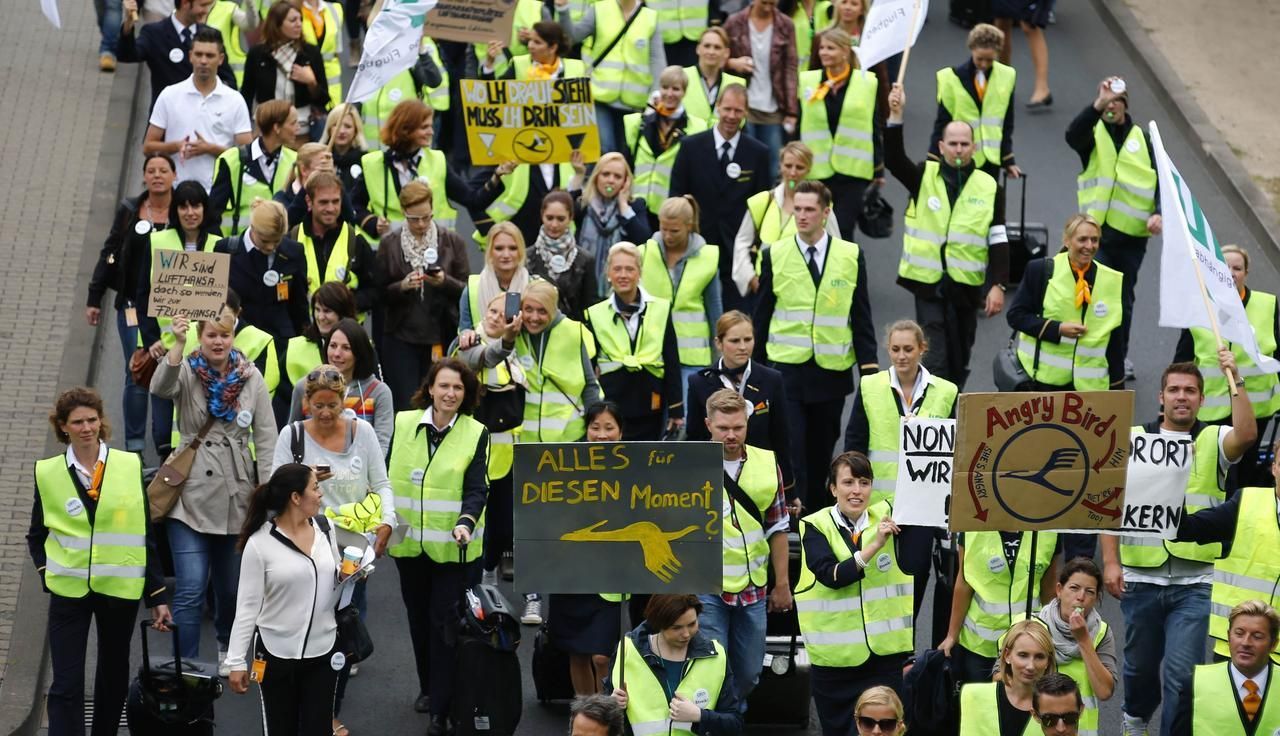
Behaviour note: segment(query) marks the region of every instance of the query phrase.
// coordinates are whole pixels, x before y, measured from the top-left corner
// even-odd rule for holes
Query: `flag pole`
[[[1196,276],[1201,296],[1208,315],[1212,332],[1216,342],[1217,349],[1221,351],[1225,346],[1221,336],[1215,310],[1207,289],[1201,269],[1191,239],[1187,237],[1187,245],[1189,254]],[[1235,373],[1229,369],[1224,369],[1223,373],[1227,379],[1230,394],[1233,398],[1239,395],[1239,389],[1236,385]]]
[[[908,43],[905,47],[897,78],[897,85],[903,84],[911,50],[913,43]],[[922,5],[922,0],[915,0],[913,13],[911,23],[908,29],[908,39],[910,40],[918,23]]]

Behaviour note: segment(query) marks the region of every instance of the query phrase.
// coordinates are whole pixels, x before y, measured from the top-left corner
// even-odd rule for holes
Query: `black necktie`
[[[721,144],[721,152],[719,157],[719,161],[722,167],[727,167],[731,160],[731,143],[727,140]]]
[[[184,49],[189,52],[192,38],[192,32],[190,28],[184,28],[181,33],[181,42]]]
[[[808,256],[808,268],[815,285],[819,284],[821,277],[820,269],[817,263],[817,247],[810,245],[807,250]]]

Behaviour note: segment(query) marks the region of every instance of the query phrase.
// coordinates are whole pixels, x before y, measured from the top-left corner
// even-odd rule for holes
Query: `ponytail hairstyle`
[[[304,492],[314,472],[311,467],[297,463],[288,463],[277,468],[268,481],[256,487],[250,497],[246,516],[237,543],[237,551],[242,552],[251,536],[270,518],[277,516],[284,511],[294,494],[300,494]]]

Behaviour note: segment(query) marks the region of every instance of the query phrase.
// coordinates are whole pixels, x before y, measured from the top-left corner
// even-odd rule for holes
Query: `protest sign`
[[[1137,433],[1132,436],[1132,452],[1129,462],[1123,509],[1119,527],[1101,532],[1107,534],[1122,534],[1127,536],[1175,539],[1184,509],[1184,498],[1193,460],[1193,441],[1190,436]],[[1097,530],[1074,530],[1088,532]]]
[[[475,165],[495,165],[510,161],[529,164],[568,163],[573,151],[581,149],[584,162],[597,161],[600,156],[599,136],[588,77],[550,80],[461,80],[464,115],[471,162]]]
[[[230,255],[219,253],[160,249],[153,252],[152,277],[147,316],[170,318],[181,315],[192,321],[217,319],[225,302],[228,286]]]
[[[347,101],[353,103],[362,102],[372,97],[397,74],[412,67],[417,60],[426,14],[435,6],[436,0],[384,0],[365,36],[359,64],[348,91]]]
[[[559,593],[697,593],[720,590],[722,577],[721,535],[723,484],[722,448],[715,442],[631,442],[627,443],[553,443],[517,444],[514,449],[514,550],[516,558],[530,563],[518,566],[516,583],[519,590]]]
[[[900,524],[946,528],[952,483],[956,420],[952,419],[926,419],[915,418],[901,422],[897,476],[893,507],[893,519]]]
[[[1012,530],[1113,529],[1120,526],[1130,448],[1128,440],[1133,410],[1133,392],[1098,391],[1094,392],[1033,392],[966,394],[959,397],[950,525],[952,531]]]
[[[868,69],[914,45],[928,16],[928,0],[876,0],[871,6],[866,18],[861,38],[854,50],[858,57],[861,69]],[[916,9],[917,1],[921,6]]]
[[[427,34],[436,41],[447,40],[473,44],[485,44],[493,40],[507,43],[511,37],[512,29],[517,3],[510,0],[438,0],[436,6],[427,14],[425,26]]]

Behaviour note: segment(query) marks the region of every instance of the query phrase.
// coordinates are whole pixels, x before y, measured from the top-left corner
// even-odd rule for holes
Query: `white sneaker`
[[[526,599],[526,603],[523,614],[521,617],[521,623],[526,625],[539,626],[543,623],[543,618],[541,612],[541,600],[534,598]]]
[[[491,570],[484,570],[482,573],[481,583],[484,585],[498,585],[498,572],[496,568]]]
[[[228,654],[226,649],[218,649],[218,675],[223,678],[229,678],[231,670],[227,660]]]
[[[1148,722],[1139,718],[1122,713],[1123,729],[1123,736],[1148,736]]]

